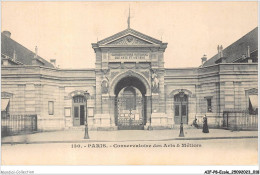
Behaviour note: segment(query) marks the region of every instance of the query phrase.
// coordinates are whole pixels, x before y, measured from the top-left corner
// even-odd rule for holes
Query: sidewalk
[[[135,141],[154,141],[177,140],[195,140],[218,139],[229,139],[252,138],[258,138],[258,131],[234,131],[219,129],[210,129],[210,133],[204,134],[201,129],[184,129],[184,133],[185,137],[179,137],[179,132],[178,128],[173,130],[154,130],[150,131],[146,130],[128,130],[106,131],[89,131],[89,135],[90,139],[83,139],[84,135],[84,131],[80,130],[71,130],[48,132],[43,132],[25,135],[10,136],[2,138],[2,144],[6,144],[33,143],[66,143],[89,142],[112,142]]]

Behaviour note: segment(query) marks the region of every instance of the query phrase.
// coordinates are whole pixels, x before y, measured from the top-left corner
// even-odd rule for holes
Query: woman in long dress
[[[201,132],[205,133],[209,133],[209,131],[207,121],[207,117],[206,114],[203,118],[203,131]]]

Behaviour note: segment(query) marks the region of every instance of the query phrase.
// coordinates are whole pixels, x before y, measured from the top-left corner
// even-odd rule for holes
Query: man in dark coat
[[[209,133],[209,131],[207,121],[207,117],[206,114],[203,118],[203,128],[202,132],[205,133]]]

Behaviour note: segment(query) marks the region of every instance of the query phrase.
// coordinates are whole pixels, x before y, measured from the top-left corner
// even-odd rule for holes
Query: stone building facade
[[[8,110],[9,115],[24,114],[36,114],[38,119],[38,130],[59,130],[84,125],[87,117],[89,128],[93,130],[142,129],[163,129],[179,127],[181,121],[186,125],[191,125],[196,116],[199,125],[201,124],[203,115],[207,114],[210,127],[221,127],[223,120],[223,111],[230,110],[245,110],[249,108],[258,109],[257,99],[258,81],[258,57],[257,28],[253,30],[226,48],[218,45],[218,54],[208,60],[205,56],[201,58],[202,62],[201,67],[189,68],[164,68],[164,54],[167,50],[167,44],[134,30],[129,27],[125,30],[91,45],[96,55],[96,63],[94,69],[61,69],[56,67],[53,59],[51,63],[37,55],[37,47],[34,53],[10,38],[12,33],[6,31],[2,32],[1,58],[2,64],[2,83],[2,111]],[[180,96],[179,92],[184,92],[184,97]],[[90,94],[86,97],[86,91]]]

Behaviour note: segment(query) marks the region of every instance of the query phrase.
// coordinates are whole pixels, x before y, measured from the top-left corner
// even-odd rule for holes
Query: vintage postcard
[[[130,2],[9,2],[2,1],[1,62],[1,165],[8,165],[258,165],[258,2],[251,1],[212,2],[214,1],[182,2],[178,1],[160,2],[144,1]],[[255,170],[249,173],[260,173],[256,168]]]

